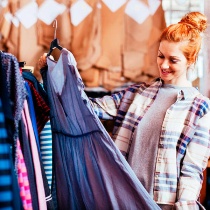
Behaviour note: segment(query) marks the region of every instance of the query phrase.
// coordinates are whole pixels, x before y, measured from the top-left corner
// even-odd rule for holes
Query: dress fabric
[[[48,97],[49,97],[50,112],[53,143],[53,161],[55,173],[58,209],[88,209],[92,210],[96,209],[105,210],[118,209],[122,210],[149,209],[160,209],[144,188],[115,144],[92,109],[88,98],[84,91],[84,86],[77,69],[73,64],[74,56],[67,50],[63,48],[58,62],[51,60],[48,56],[48,68],[46,80]],[[56,80],[60,82],[57,87]]]

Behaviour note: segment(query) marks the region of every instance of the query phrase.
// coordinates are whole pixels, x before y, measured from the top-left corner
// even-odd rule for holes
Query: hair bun
[[[207,19],[205,15],[199,12],[191,12],[187,14],[181,19],[181,21],[179,23],[187,24],[198,30],[200,32],[204,32],[207,27]]]

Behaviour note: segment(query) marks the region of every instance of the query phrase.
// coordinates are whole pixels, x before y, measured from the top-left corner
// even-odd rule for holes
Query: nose
[[[161,68],[164,69],[168,69],[169,67],[168,61],[164,60],[161,65]]]

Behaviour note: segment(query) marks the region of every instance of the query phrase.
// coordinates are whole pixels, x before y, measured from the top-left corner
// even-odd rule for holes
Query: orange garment
[[[56,17],[57,23],[57,29],[53,27],[53,23],[49,25],[48,25],[39,19],[38,18],[37,25],[37,43],[45,49],[45,52],[48,52],[50,48],[50,45],[54,38],[54,34],[55,30],[56,30],[56,38],[58,38],[59,42],[60,45],[68,49],[70,48],[72,34],[71,33],[71,26],[69,9],[70,5],[70,1],[66,0],[58,0],[55,2],[66,5],[66,9],[63,13]],[[58,59],[60,52],[56,50],[55,49],[52,53],[55,59]],[[37,2],[39,6],[40,7],[45,0],[37,0]]]
[[[99,0],[86,0],[85,2],[92,8],[92,12],[80,23],[77,26],[71,25],[72,31],[72,37],[70,47],[70,49],[74,56],[77,62],[77,66],[79,70],[88,70],[88,69],[93,67],[95,64],[101,53],[101,47],[100,43],[101,33],[100,27],[101,29],[101,22],[100,9],[98,6]],[[73,1],[72,5],[77,2],[77,0],[73,0]]]
[[[76,0],[56,0],[56,2],[64,4],[66,8],[65,12],[57,17],[57,26],[56,37],[59,39],[60,45],[72,52],[76,59],[78,68],[80,72],[84,82],[87,87],[92,87],[101,86],[110,90],[120,86],[129,81],[134,82],[149,80],[158,76],[158,72],[156,63],[156,59],[158,47],[158,39],[162,30],[165,26],[164,12],[161,5],[154,15],[150,15],[141,25],[135,21],[124,12],[128,1],[116,11],[112,12],[101,0],[84,0],[92,8],[92,12],[78,25],[74,26],[71,22],[70,7],[78,1]],[[0,31],[2,35],[2,48],[16,56],[21,61],[26,61],[26,65],[35,66],[34,74],[40,78],[37,62],[41,54],[48,52],[50,47],[51,42],[54,38],[54,29],[52,25],[47,25],[40,20],[29,29],[26,29],[21,23],[18,28],[12,23],[7,22],[2,16],[0,19]],[[18,9],[31,2],[30,0],[9,0],[7,8],[2,9],[3,14],[8,11],[14,14]],[[56,61],[61,52],[55,49],[52,53]],[[36,0],[39,7],[45,0]],[[139,1],[148,4],[148,0],[137,0]]]
[[[35,24],[28,29],[26,29],[20,22],[18,27],[15,26],[12,22],[8,22],[4,17],[4,16],[8,11],[13,17],[17,11],[25,6],[29,3],[31,3],[31,0],[8,0],[8,3],[6,8],[5,8],[1,11],[0,28],[0,32],[2,36],[1,42],[2,46],[2,50],[3,50],[12,54],[17,57],[18,61],[25,61],[27,65],[34,66],[36,66],[36,63],[43,52],[43,48],[37,45],[37,41],[36,24]]]
[[[124,53],[123,57],[124,75],[125,77],[130,79],[133,81],[142,81],[142,75],[149,75],[154,77],[158,76],[158,72],[156,62],[157,52],[159,44],[158,39],[160,36],[161,32],[165,27],[165,19],[163,10],[161,5],[158,9],[154,15],[150,15],[141,25],[128,16],[125,16],[125,32]],[[142,2],[147,3],[147,0]]]

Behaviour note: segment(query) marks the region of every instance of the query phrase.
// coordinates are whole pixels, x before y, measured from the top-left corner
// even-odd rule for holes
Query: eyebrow
[[[168,56],[171,58],[180,60],[180,58],[176,56]],[[163,54],[161,55],[165,55],[159,50],[158,49],[158,53]]]

